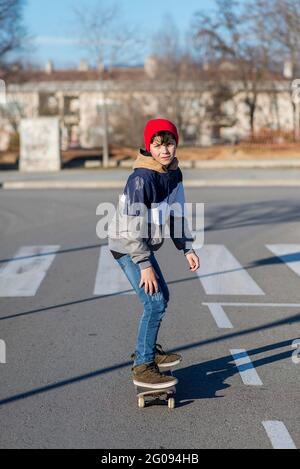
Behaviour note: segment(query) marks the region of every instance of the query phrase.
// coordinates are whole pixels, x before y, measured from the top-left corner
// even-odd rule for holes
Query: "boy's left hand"
[[[193,253],[189,253],[191,254],[187,254],[186,256],[188,263],[189,263],[191,272],[194,272],[198,270],[200,266],[200,261],[199,257],[195,254]]]

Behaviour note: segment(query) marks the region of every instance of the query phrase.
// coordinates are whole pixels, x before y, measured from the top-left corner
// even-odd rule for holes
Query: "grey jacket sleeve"
[[[137,176],[127,183],[124,193],[119,205],[119,218],[120,222],[119,233],[123,245],[125,249],[131,257],[133,262],[139,266],[141,271],[142,270],[152,266],[150,259],[151,252],[146,241],[148,237],[148,216],[149,194],[149,188],[147,188],[144,180],[141,177]]]

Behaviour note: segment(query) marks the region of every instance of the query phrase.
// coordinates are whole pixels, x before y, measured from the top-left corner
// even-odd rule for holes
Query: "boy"
[[[156,341],[161,322],[165,314],[169,298],[169,292],[168,288],[154,254],[162,245],[164,241],[162,231],[165,225],[168,211],[170,208],[170,235],[177,249],[182,250],[188,262],[191,271],[195,272],[200,266],[199,259],[192,247],[193,238],[186,225],[184,206],[185,200],[181,171],[176,156],[176,149],[179,139],[177,129],[173,123],[165,119],[152,119],[145,125],[144,138],[146,150],[141,150],[133,166],[134,171],[129,177],[119,204],[120,225],[126,220],[126,230],[119,226],[112,235],[109,230],[109,249],[129,280],[144,307],[144,311],[140,322],[135,353],[131,356],[134,360],[133,373],[133,381],[135,385],[151,388],[165,388],[177,384],[177,379],[172,376],[167,376],[161,373],[160,369],[178,364],[182,358],[179,354],[167,354]],[[137,235],[134,229],[130,227],[140,214],[142,210],[136,210],[137,206],[145,210],[147,217],[143,217],[148,229],[148,236]],[[152,237],[154,227],[156,237]],[[179,232],[179,237],[174,236]],[[180,208],[177,212],[176,206]]]

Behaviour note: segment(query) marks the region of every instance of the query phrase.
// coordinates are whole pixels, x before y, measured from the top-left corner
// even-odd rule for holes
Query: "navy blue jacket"
[[[150,256],[152,251],[158,250],[164,242],[166,223],[169,227],[169,234],[178,250],[182,250],[184,254],[193,252],[192,243],[195,239],[189,230],[186,214],[182,172],[179,167],[178,158],[174,158],[168,167],[162,165],[153,158],[150,153],[142,150],[133,166],[134,172],[129,176],[118,206],[115,216],[109,228],[108,245],[114,256],[118,257],[125,254],[129,254],[134,262],[139,265],[141,270],[151,266]]]

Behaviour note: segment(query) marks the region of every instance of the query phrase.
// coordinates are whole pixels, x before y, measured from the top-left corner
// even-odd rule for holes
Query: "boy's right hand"
[[[153,267],[151,265],[151,267],[141,270],[141,280],[139,285],[140,289],[145,283],[145,292],[147,295],[149,291],[152,296],[154,292],[158,293],[159,289],[157,280],[157,276]]]

